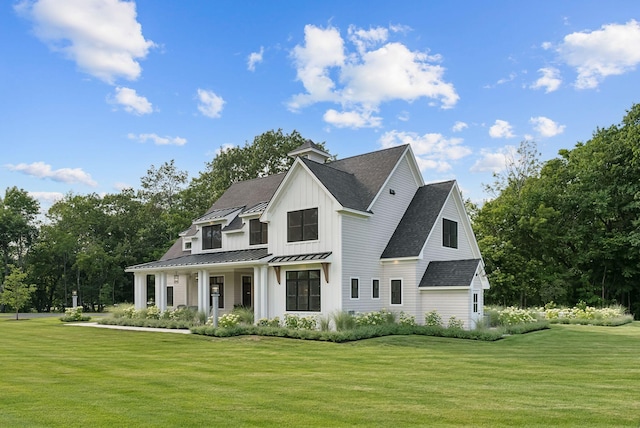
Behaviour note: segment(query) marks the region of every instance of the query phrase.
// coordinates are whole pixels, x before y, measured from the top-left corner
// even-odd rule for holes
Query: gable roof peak
[[[299,157],[308,159],[318,163],[325,163],[332,156],[324,150],[321,146],[315,143],[311,140],[307,139],[304,143],[287,154],[293,158]]]

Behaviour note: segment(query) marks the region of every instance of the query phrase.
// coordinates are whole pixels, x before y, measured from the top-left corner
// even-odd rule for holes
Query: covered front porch
[[[134,273],[134,304],[136,309],[142,309],[154,304],[162,311],[184,307],[191,307],[207,315],[212,311],[214,286],[218,291],[218,311],[220,315],[231,312],[235,306],[253,307],[255,319],[268,318],[268,266],[266,262],[268,255],[266,251],[252,250],[224,252],[190,255],[165,261],[158,261],[130,267],[126,270]]]

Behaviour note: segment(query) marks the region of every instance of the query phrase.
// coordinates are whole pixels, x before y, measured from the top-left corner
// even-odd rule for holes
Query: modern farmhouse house
[[[253,307],[255,319],[281,317],[286,314],[307,315],[328,315],[337,311],[366,312],[384,309],[414,315],[418,323],[424,323],[425,313],[436,310],[445,322],[451,317],[464,321],[465,328],[474,328],[483,313],[483,291],[489,288],[480,252],[456,182],[450,181],[425,185],[410,146],[405,145],[329,162],[329,155],[310,140],[289,154],[296,159],[287,173],[234,183],[203,216],[197,218],[160,260],[129,267],[126,271],[134,273],[134,296],[136,309],[147,306],[147,275],[155,276],[155,304],[162,310],[183,305],[196,307],[207,313],[211,311],[213,285],[219,289],[219,314],[229,312],[237,305]]]

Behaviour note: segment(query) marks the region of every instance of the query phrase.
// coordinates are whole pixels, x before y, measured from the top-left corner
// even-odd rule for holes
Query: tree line
[[[587,142],[578,142],[573,149],[562,149],[557,157],[543,163],[539,162],[535,144],[527,141],[521,143],[517,153],[505,172],[496,176],[496,182],[486,187],[496,196],[473,213],[473,224],[485,262],[491,286],[486,298],[489,302],[523,307],[553,303],[572,305],[581,301],[596,306],[614,304],[624,305],[638,316],[640,312],[640,105],[634,105],[619,124],[596,130]]]
[[[573,305],[581,301],[594,305],[621,304],[640,315],[640,105],[633,105],[620,124],[596,130],[589,141],[577,143],[574,148],[561,150],[556,158],[541,163],[535,143],[524,140],[507,163],[507,168],[485,189],[493,197],[480,207],[468,204],[473,225],[484,260],[491,287],[486,294],[486,303],[526,307],[551,303]],[[251,142],[219,152],[199,175],[191,180],[170,161],[158,167],[152,166],[141,179],[140,190],[127,189],[103,196],[69,194],[49,208],[44,223],[37,224],[38,203],[23,190],[11,187],[0,200],[0,285],[14,265],[26,273],[25,282],[36,286],[29,305],[42,312],[69,306],[71,290],[76,290],[87,309],[97,310],[104,305],[133,300],[132,276],[123,271],[126,266],[158,259],[192,220],[203,214],[220,195],[234,182],[286,171],[293,161],[286,154],[306,141],[296,130],[287,135],[280,130],[262,133]]]

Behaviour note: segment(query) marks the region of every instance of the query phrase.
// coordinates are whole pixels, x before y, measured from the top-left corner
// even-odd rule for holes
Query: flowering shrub
[[[462,330],[464,327],[464,321],[462,320],[458,320],[455,316],[451,316],[448,321],[447,328],[450,329],[457,329]]]
[[[65,308],[65,315],[60,318],[61,321],[65,322],[84,321],[89,321],[91,317],[83,315],[82,307],[80,306],[74,308]]]
[[[153,306],[148,307],[146,311],[146,318],[149,319],[160,319],[161,312],[159,308],[157,306],[153,305]]]
[[[355,320],[356,326],[362,326],[381,325],[395,322],[395,314],[386,309],[382,309],[379,311],[364,313],[359,313],[354,316]]]
[[[499,313],[498,319],[500,324],[509,326],[512,325],[530,323],[536,322],[536,318],[531,310],[521,309],[512,306],[503,309]]]
[[[415,316],[406,313],[402,311],[403,312],[400,312],[398,324],[405,326],[414,326],[418,325],[416,323]]]
[[[238,314],[231,313],[227,314],[224,314],[218,318],[218,326],[226,328],[233,327],[237,326],[240,322],[240,317]],[[213,324],[213,317],[210,318],[211,323],[207,322],[208,326]]]
[[[316,318],[312,316],[302,317],[296,315],[286,314],[284,316],[284,326],[291,329],[314,330],[316,327]]]
[[[132,305],[125,307],[122,311],[122,316],[125,318],[130,318],[128,319],[134,318],[136,311],[135,307]]]
[[[588,306],[583,302],[581,302],[573,308],[561,308],[551,307],[548,305],[543,308],[538,308],[540,315],[546,319],[554,321],[571,320],[610,320],[627,316],[625,307],[618,306],[608,307],[599,309],[594,307]]]
[[[425,314],[425,325],[428,326],[438,326],[438,327],[442,326],[442,317],[438,314],[436,310],[433,310]]]

